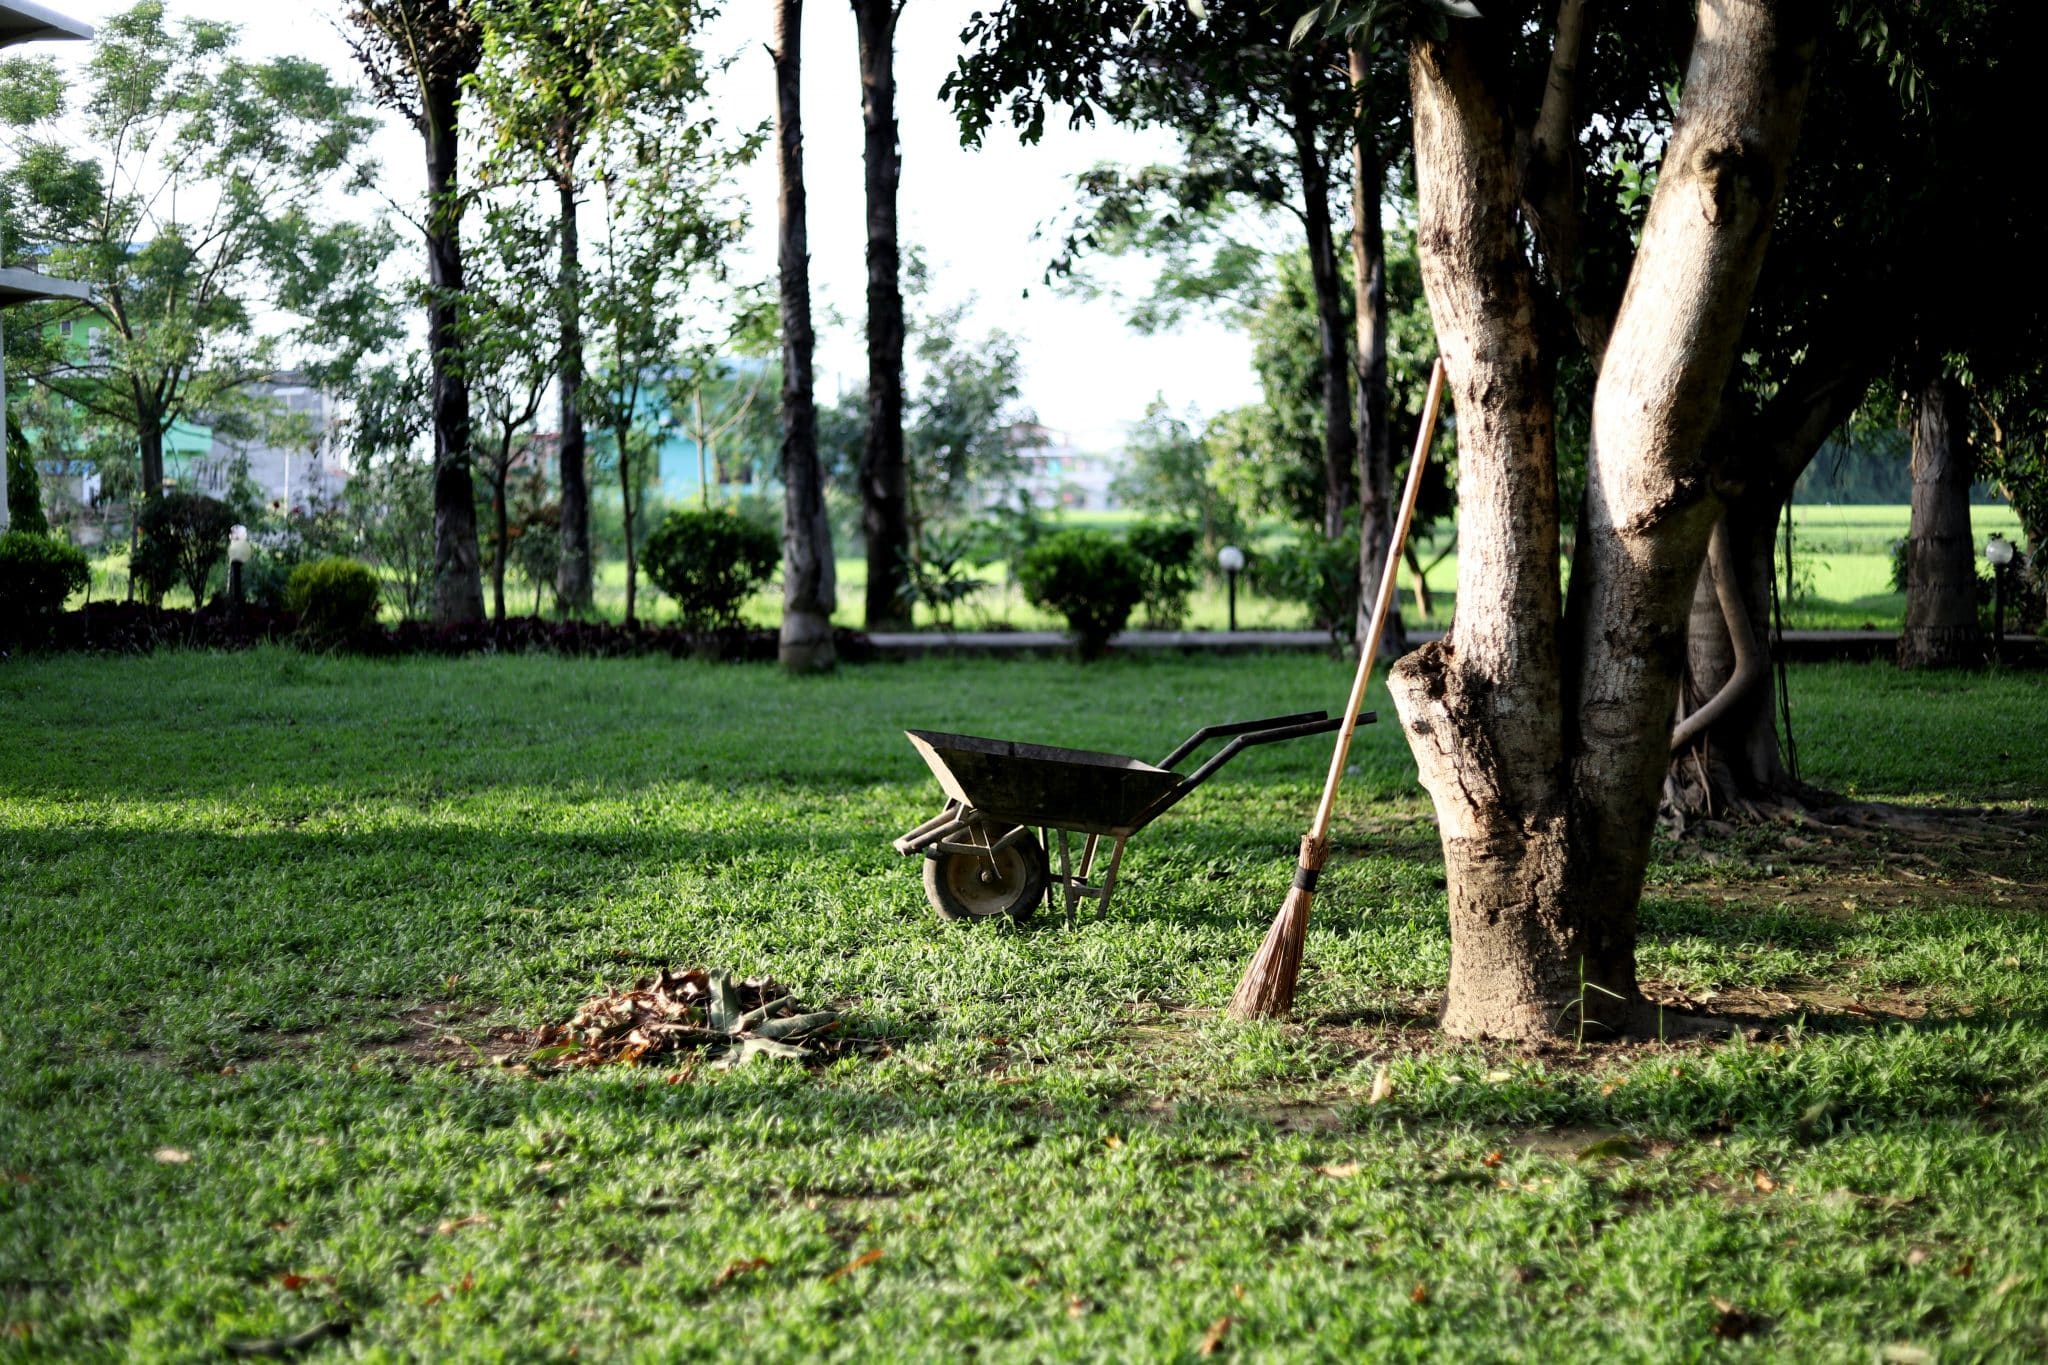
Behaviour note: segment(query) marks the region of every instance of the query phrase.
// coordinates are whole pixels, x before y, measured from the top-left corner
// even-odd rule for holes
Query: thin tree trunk
[[[1352,186],[1356,399],[1360,545],[1359,576],[1361,590],[1355,636],[1362,639],[1378,592],[1380,573],[1387,568],[1394,521],[1392,446],[1389,425],[1387,367],[1388,320],[1386,311],[1384,246],[1380,196],[1385,171],[1368,117],[1360,116],[1354,140]],[[1383,638],[1384,652],[1395,656],[1406,651],[1406,637],[1396,598]],[[1350,53],[1350,79],[1355,96],[1363,100],[1370,67],[1364,50],[1354,47]]]
[[[629,444],[631,432],[630,426],[618,425],[613,428],[621,492],[622,523],[626,577],[624,624],[629,627],[637,625],[637,554],[635,539],[636,504]],[[625,411],[632,411],[634,404],[628,401]]]
[[[907,595],[909,538],[903,422],[903,358],[905,339],[897,216],[900,148],[895,109],[893,46],[899,0],[851,0],[857,27],[864,121],[867,225],[868,415],[860,472],[868,571],[864,617],[869,630],[904,629],[910,624]]]
[[[593,603],[594,575],[586,433],[579,400],[584,374],[584,347],[581,322],[581,276],[576,193],[573,177],[558,178],[559,286],[557,302],[559,466],[561,489],[559,536],[562,549],[557,574],[557,596],[560,609],[571,614],[589,611]]]
[[[491,569],[493,597],[493,619],[501,625],[506,615],[505,594],[505,581],[508,553],[509,515],[506,489],[509,471],[509,456],[503,456],[493,469],[491,476],[495,525],[495,543]]]
[[[1560,617],[1554,414],[1518,210],[1505,28],[1488,19],[1453,23],[1445,41],[1417,41],[1411,59],[1422,270],[1459,415],[1461,546],[1457,617],[1450,637],[1406,655],[1389,677],[1396,704],[1439,818],[1449,890],[1453,958],[1442,1026],[1452,1035],[1532,1038],[1620,1032],[1638,1015],[1634,957],[1637,912],[1684,654],[1687,613],[1719,505],[1711,494],[1709,446],[1802,111],[1813,42],[1760,0],[1704,0],[1681,106],[1595,395],[1587,496],[1568,612]]]
[[[1719,532],[1726,540],[1723,554],[1709,557],[1696,582],[1690,616],[1682,709],[1691,727],[1704,707],[1723,706],[1694,741],[1675,748],[1665,787],[1665,811],[1678,821],[1732,817],[1821,801],[1826,795],[1803,783],[1787,764],[1778,723],[1781,701],[1769,662],[1777,530],[1796,483],[1829,438],[1861,403],[1877,365],[1882,327],[1852,310],[1833,335],[1814,346],[1749,428],[1718,443],[1740,442],[1741,449],[1731,462],[1747,479],[1728,496]],[[1722,596],[1721,574],[1726,571],[1741,618],[1733,621]],[[1739,666],[1745,656],[1766,666],[1743,675]],[[1733,632],[1746,628],[1748,649],[1738,650]]]
[[[1345,338],[1344,305],[1330,220],[1329,170],[1320,141],[1321,125],[1316,113],[1312,70],[1299,66],[1290,74],[1288,103],[1318,320],[1318,344],[1323,386],[1325,469],[1324,532],[1333,539],[1343,534],[1345,511],[1353,493],[1352,481],[1358,456],[1351,409],[1352,368]]]
[[[432,363],[432,408],[434,435],[434,552],[431,605],[432,619],[442,624],[482,620],[484,613],[472,467],[470,397],[462,359],[461,312],[465,284],[460,229],[463,205],[458,182],[458,104],[461,89],[456,77],[437,73],[428,79],[423,92],[428,202],[425,231],[429,269],[427,344]]]
[[[1939,376],[1925,384],[1914,399],[1911,517],[1906,549],[1907,596],[1905,628],[1899,643],[1898,662],[1902,669],[1976,667],[1985,659],[1985,642],[1977,612],[1974,550],[1968,497],[1973,475],[1972,462],[1958,425],[1964,419],[1964,398],[1954,380]]]
[[[1681,691],[1681,713],[1689,727],[1710,704],[1724,707],[1692,741],[1673,749],[1666,787],[1666,806],[1676,817],[1729,819],[1769,804],[1801,799],[1806,792],[1783,763],[1777,723],[1777,688],[1770,669],[1771,591],[1780,498],[1775,485],[1730,500],[1716,534],[1724,537],[1724,552],[1710,555],[1696,579],[1689,615],[1687,664]],[[1736,602],[1740,614],[1732,617],[1724,598]],[[1746,676],[1742,668],[1745,658],[1753,663]]]
[[[797,673],[830,669],[836,661],[831,616],[836,606],[835,567],[817,443],[813,366],[814,339],[808,270],[807,211],[803,174],[800,84],[801,0],[777,0],[774,55],[777,95],[776,139],[779,182],[778,207],[780,305],[783,337],[782,458],[784,491],[783,542],[783,615],[777,652],[782,666]]]

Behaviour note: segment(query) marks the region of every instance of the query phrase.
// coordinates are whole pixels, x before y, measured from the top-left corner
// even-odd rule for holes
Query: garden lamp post
[[[1244,552],[1234,545],[1226,545],[1218,552],[1218,564],[1226,576],[1228,611],[1228,629],[1232,632],[1237,631],[1236,610],[1236,582],[1238,573],[1244,568],[1246,560]]]
[[[2014,558],[2015,550],[2013,543],[1999,534],[1993,534],[1987,540],[1983,553],[1993,571],[1994,603],[1993,658],[1995,662],[2003,663],[2003,647],[2005,611],[2005,582],[2008,568]]]
[[[246,526],[238,524],[230,529],[228,548],[229,572],[228,592],[231,612],[238,616],[244,601],[244,567],[251,557],[253,547]]]

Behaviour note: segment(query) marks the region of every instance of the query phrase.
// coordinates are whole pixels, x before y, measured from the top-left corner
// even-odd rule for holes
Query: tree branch
[[[1546,266],[1570,314],[1575,331],[1598,370],[1613,328],[1618,299],[1594,299],[1581,273],[1587,237],[1581,202],[1577,144],[1578,75],[1591,33],[1585,17],[1589,0],[1561,0],[1543,97],[1535,123],[1522,143],[1521,196]]]

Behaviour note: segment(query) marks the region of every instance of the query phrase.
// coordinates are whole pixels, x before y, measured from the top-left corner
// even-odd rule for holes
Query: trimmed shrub
[[[1143,593],[1141,600],[1148,629],[1179,629],[1188,616],[1188,599],[1197,581],[1195,557],[1200,531],[1188,524],[1146,522],[1133,525],[1126,534],[1127,543],[1143,560]]]
[[[235,523],[235,514],[220,500],[184,491],[171,491],[145,502],[137,518],[139,540],[130,568],[152,602],[159,602],[169,587],[180,583],[190,589],[195,607],[205,606],[207,587],[215,570],[225,561],[230,530]]]
[[[83,551],[50,536],[23,531],[12,531],[0,536],[0,639],[40,637],[61,610],[69,595],[85,587],[90,579],[89,563]]]
[[[779,563],[781,547],[777,534],[734,513],[721,510],[671,510],[647,539],[640,558],[650,580],[679,605],[684,626],[699,631],[739,625],[739,608],[750,595],[768,581]]]
[[[1265,558],[1256,568],[1254,582],[1263,595],[1305,606],[1314,625],[1329,632],[1333,645],[1354,636],[1361,597],[1358,534],[1355,528],[1335,540],[1307,531]]]
[[[1110,638],[1122,629],[1144,593],[1145,560],[1129,546],[1104,532],[1074,528],[1050,535],[1027,550],[1019,563],[1017,577],[1028,601],[1064,617],[1083,660],[1101,656]]]
[[[333,557],[299,564],[291,573],[286,593],[287,606],[299,615],[301,632],[318,641],[341,642],[375,629],[381,588],[374,572],[364,564],[347,558]]]

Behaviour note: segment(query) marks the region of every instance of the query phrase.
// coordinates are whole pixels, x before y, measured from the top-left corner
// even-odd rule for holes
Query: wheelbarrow
[[[945,920],[977,920],[1003,914],[1022,920],[1057,891],[1069,922],[1082,901],[1092,899],[1106,913],[1128,839],[1170,809],[1248,747],[1335,732],[1342,720],[1317,711],[1202,727],[1155,765],[1127,756],[923,730],[905,731],[948,798],[941,812],[893,841],[901,855],[922,855],[924,893],[938,915]],[[1173,769],[1208,741],[1227,737],[1229,742],[1188,775]],[[1109,851],[1099,879],[1092,882],[1105,841]],[[1056,874],[1049,864],[1055,834],[1060,861]],[[1363,711],[1359,723],[1373,723],[1376,714]]]

